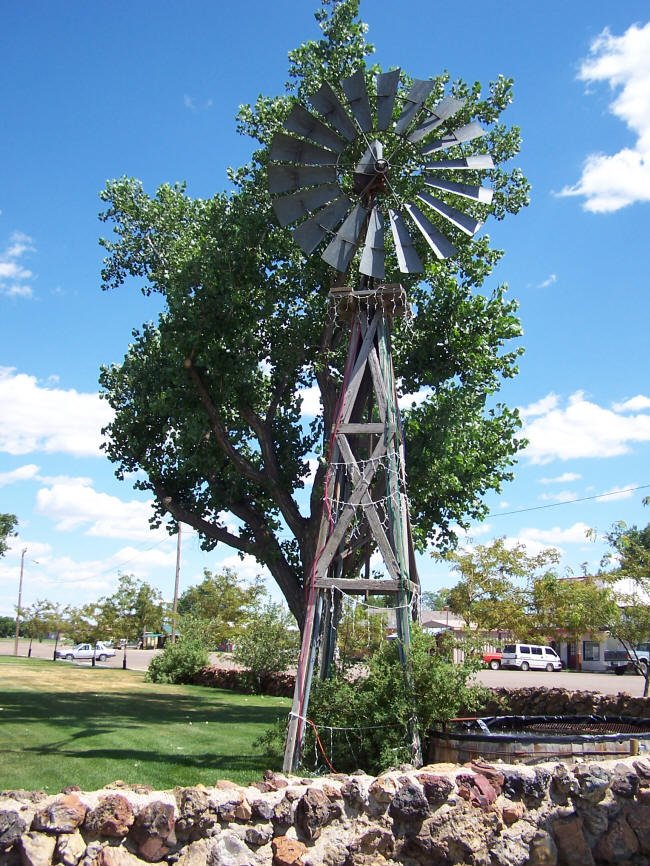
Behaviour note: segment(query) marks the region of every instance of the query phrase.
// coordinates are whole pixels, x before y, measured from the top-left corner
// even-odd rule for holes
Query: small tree
[[[208,646],[203,621],[188,615],[181,620],[180,635],[175,642],[167,642],[162,652],[151,660],[145,678],[148,682],[165,683],[191,683],[198,672],[209,663],[209,657]]]
[[[18,524],[18,521],[15,515],[8,513],[0,513],[0,557],[4,556],[8,548],[8,540],[17,535],[16,528]]]
[[[118,587],[114,594],[99,599],[97,619],[98,631],[105,638],[119,639],[124,638],[133,639],[140,638],[145,631],[160,632],[162,628],[165,607],[160,592],[145,581],[137,579],[132,575],[119,574]]]
[[[265,682],[271,675],[284,672],[289,665],[296,662],[298,650],[298,636],[294,626],[292,631],[293,618],[283,605],[268,601],[257,609],[247,622],[239,637],[235,648],[234,657],[237,662],[248,669],[253,687],[258,693],[263,691]]]

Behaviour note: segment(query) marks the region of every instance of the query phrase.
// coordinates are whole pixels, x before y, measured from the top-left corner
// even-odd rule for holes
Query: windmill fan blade
[[[395,133],[402,134],[410,125],[434,86],[434,81],[430,79],[428,80],[415,80],[406,97],[406,103],[395,126]]]
[[[346,271],[356,251],[358,237],[368,213],[367,209],[358,203],[345,220],[333,239],[322,254],[322,259],[340,272]]]
[[[376,206],[371,212],[359,268],[359,272],[367,276],[382,279],[385,275],[384,261],[385,257],[384,236],[384,219]]]
[[[427,155],[438,150],[445,149],[463,142],[472,140],[485,134],[485,130],[476,122],[472,122],[453,131],[423,147],[421,151],[423,155]]]
[[[338,135],[329,127],[309,112],[302,105],[297,105],[288,116],[283,125],[285,129],[311,140],[338,153],[342,152],[348,143]]]
[[[375,167],[376,161],[383,158],[383,144],[376,139],[365,151],[361,159],[354,170],[356,174],[376,175],[376,171]]]
[[[403,273],[421,273],[423,269],[422,263],[416,250],[411,236],[403,219],[399,213],[390,209],[389,214],[391,229],[400,271]]]
[[[427,186],[451,192],[457,195],[483,203],[490,204],[493,199],[493,191],[490,187],[477,186],[454,182],[445,179],[436,175],[428,175],[424,177],[424,181]]]
[[[451,169],[458,170],[478,170],[493,169],[495,165],[490,154],[480,154],[478,155],[470,156],[463,158],[455,159],[437,160],[424,166],[425,170]]]
[[[301,163],[307,165],[336,165],[336,154],[308,142],[297,139],[282,133],[277,133],[273,138],[269,156],[270,160],[284,162]]]
[[[346,196],[341,196],[303,222],[293,230],[293,238],[304,253],[309,256],[329,232],[338,225],[353,206],[353,202]]]
[[[428,219],[416,205],[406,203],[405,208],[438,259],[443,259],[456,255],[456,249],[451,243]]]
[[[453,116],[465,106],[466,100],[456,98],[451,96],[445,98],[432,109],[429,116],[408,136],[408,140],[415,143],[427,136],[438,127],[446,120]]]
[[[316,93],[309,98],[311,105],[348,141],[352,141],[357,138],[358,132],[355,127],[336,94],[329,83],[325,82]]]
[[[417,193],[418,198],[450,222],[469,236],[473,236],[483,224],[479,221],[434,197],[425,192]]]
[[[387,130],[392,120],[393,109],[400,76],[400,68],[377,76],[377,111],[378,121],[377,126],[378,130]]]
[[[366,84],[364,70],[359,71],[339,82],[346,97],[350,109],[360,128],[364,132],[368,132],[372,127],[372,119],[369,99]]]
[[[271,194],[276,194],[320,184],[336,183],[337,179],[336,167],[330,166],[288,165],[275,163],[268,166],[268,186]]]
[[[290,195],[280,197],[273,201],[273,206],[281,226],[286,226],[298,220],[337,197],[341,193],[338,185],[330,184],[299,191]]]

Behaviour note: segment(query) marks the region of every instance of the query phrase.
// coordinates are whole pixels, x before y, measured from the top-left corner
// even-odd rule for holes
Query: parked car
[[[526,644],[510,644],[504,646],[501,661],[501,668],[514,668],[525,672],[530,669],[545,670],[549,672],[562,670],[562,662],[554,649],[549,646]]]
[[[90,659],[94,656],[96,660],[101,662],[110,657],[114,657],[116,653],[113,647],[102,641],[98,641],[93,648],[92,643],[81,643],[71,648],[65,648],[56,652],[56,658],[68,660]]]
[[[500,649],[490,652],[484,652],[482,656],[484,662],[487,666],[493,670],[497,670],[501,667],[502,651]]]

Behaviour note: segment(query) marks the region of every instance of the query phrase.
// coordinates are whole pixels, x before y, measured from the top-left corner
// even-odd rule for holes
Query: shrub
[[[182,620],[180,637],[175,643],[168,642],[161,654],[153,658],[149,665],[145,678],[147,681],[159,683],[184,684],[193,682],[196,675],[201,669],[208,665],[209,659],[208,649],[205,637],[205,632],[200,621],[187,617]]]
[[[254,615],[247,621],[245,630],[239,636],[234,653],[234,660],[247,669],[250,685],[255,692],[262,693],[264,689],[264,684],[272,675],[285,671],[288,666],[296,661],[298,646],[297,632],[289,630],[294,620],[282,605],[270,602],[258,608]]]
[[[325,681],[313,682],[303,749],[303,761],[306,765],[317,755],[317,765],[305,769],[324,769],[326,765],[342,773],[360,769],[376,775],[389,767],[412,762],[411,729],[415,723],[424,748],[428,732],[433,724],[447,721],[462,712],[476,712],[488,698],[489,690],[471,683],[471,677],[483,665],[480,656],[471,646],[465,646],[465,661],[453,663],[454,640],[443,635],[441,640],[426,634],[417,626],[413,626],[410,653],[411,666],[410,687],[406,683],[396,641],[385,642],[369,657],[366,673],[353,680],[339,672]],[[268,731],[258,743],[276,754],[281,749],[282,731]]]

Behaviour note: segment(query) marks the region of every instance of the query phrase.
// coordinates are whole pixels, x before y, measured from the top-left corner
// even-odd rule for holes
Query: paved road
[[[630,674],[620,677],[610,673],[579,673],[567,671],[551,673],[536,671],[523,672],[511,670],[500,670],[494,671],[487,669],[479,672],[478,679],[484,684],[490,687],[504,687],[519,688],[529,686],[559,687],[571,690],[587,690],[610,694],[625,692],[635,696],[642,696],[644,683],[642,677]],[[152,658],[160,652],[159,650],[138,650],[129,648],[126,653],[127,669],[142,671],[146,670]],[[52,658],[53,644],[48,642],[41,644],[34,642],[32,648],[32,656],[36,658]],[[102,665],[114,668],[123,668],[123,651],[118,651],[116,657],[108,660]],[[0,655],[13,655],[13,640],[0,639]],[[20,640],[19,645],[19,655],[27,656],[28,641]],[[90,665],[90,662],[79,661],[74,664]]]

